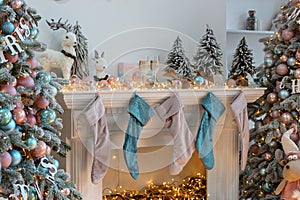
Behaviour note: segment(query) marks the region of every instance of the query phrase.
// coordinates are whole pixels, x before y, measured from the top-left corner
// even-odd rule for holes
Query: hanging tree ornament
[[[11,120],[12,119],[12,115],[10,111],[11,110],[9,110],[6,108],[0,108],[0,126],[4,126],[8,124]]]
[[[49,161],[47,157],[42,157],[39,166],[43,168],[44,168],[44,170],[48,171],[48,173],[46,177],[46,179],[53,183],[54,185],[55,181],[54,183],[54,177],[57,172],[57,168],[55,164],[53,164]]]
[[[8,94],[12,96],[16,96],[17,94],[17,92],[14,86],[8,84],[4,84],[6,85],[2,85],[0,88],[0,91],[4,93]]]
[[[47,109],[42,110],[39,116],[41,122],[46,125],[50,125],[54,123],[56,119],[56,114],[54,110],[49,108]]]
[[[11,156],[12,160],[10,166],[15,166],[21,163],[22,159],[22,155],[21,154],[18,150],[12,149],[13,150],[9,150],[8,152]]]
[[[1,164],[1,169],[5,169],[10,166],[11,162],[12,162],[12,158],[10,154],[6,151],[6,153],[5,151],[1,157],[0,156]]]

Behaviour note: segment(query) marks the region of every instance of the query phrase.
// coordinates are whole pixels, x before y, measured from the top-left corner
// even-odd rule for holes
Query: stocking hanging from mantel
[[[174,144],[173,151],[172,160],[170,166],[169,171],[171,175],[175,175],[179,174],[190,159],[192,155],[195,150],[194,137],[189,128],[186,120],[184,115],[183,108],[184,106],[178,94],[174,93],[170,97],[166,98],[161,104],[155,107],[155,110],[158,115],[165,123],[165,124],[172,136]]]
[[[233,101],[231,104],[231,109],[238,127],[239,133],[240,131],[241,144],[242,148],[241,155],[241,170],[244,170],[247,162],[247,158],[249,145],[249,126],[247,106],[247,103],[245,95],[243,92],[240,92],[238,96],[233,99]]]
[[[105,115],[105,108],[103,104],[100,96],[96,96],[87,106],[83,111],[82,114],[84,114],[89,124],[92,128],[94,133],[94,137],[93,160],[91,174],[91,179],[94,184],[100,183],[102,179],[106,173],[110,162],[111,146],[109,132]]]
[[[153,108],[142,98],[135,93],[131,99],[130,99],[128,111],[130,115],[130,116],[127,128],[125,135],[125,140],[123,145],[123,149],[125,161],[128,168],[132,177],[137,180],[139,174],[139,170],[138,166],[137,157],[136,152],[137,154],[137,143],[141,132],[143,128],[147,123],[150,119],[154,112]]]
[[[216,123],[220,117],[221,117],[225,110],[225,108],[221,101],[211,92],[208,92],[208,93],[202,100],[201,104],[204,110],[203,113],[200,123],[197,136],[196,139],[196,149],[198,152],[200,158],[205,166],[208,170],[212,169],[214,165],[213,140],[214,131],[216,124]]]

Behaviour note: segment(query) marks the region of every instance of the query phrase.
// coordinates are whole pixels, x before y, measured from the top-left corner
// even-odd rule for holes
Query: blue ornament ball
[[[37,140],[35,138],[31,137],[30,137],[26,139],[26,144],[29,148],[31,150],[35,149],[37,146]]]
[[[289,57],[287,61],[287,64],[290,66],[294,66],[296,63],[296,59],[293,57]]]
[[[58,92],[56,87],[52,86],[49,87],[49,89],[50,87],[49,92],[52,96],[56,96]]]
[[[289,97],[290,95],[289,91],[284,89],[280,90],[278,93],[278,97],[283,100]]]
[[[266,76],[262,76],[259,80],[259,82],[261,85],[262,86],[268,86],[269,82],[270,83],[268,78]]]
[[[266,67],[272,67],[274,64],[275,63],[273,58],[269,57],[268,57],[264,59],[264,63]]]
[[[12,117],[12,113],[6,108],[0,108],[0,126],[4,126],[6,125],[11,121]]]
[[[11,162],[10,166],[15,166],[21,163],[22,159],[22,156],[20,152],[14,149],[8,151],[12,158],[12,162]]]
[[[273,190],[273,185],[270,183],[266,182],[262,185],[262,189],[266,192],[272,192]]]
[[[204,84],[205,83],[205,79],[201,76],[196,76],[195,79],[196,82],[200,84]]]
[[[3,22],[1,25],[2,34],[3,33],[7,35],[9,35],[13,33],[15,28],[13,23],[9,22]]]
[[[3,126],[1,126],[1,129],[9,133],[10,132],[14,130],[15,130],[16,126],[16,124],[14,120],[13,119],[11,120],[10,121],[7,125]]]
[[[52,109],[44,109],[40,114],[40,120],[43,124],[48,125],[52,124],[56,119],[56,114],[54,110]]]
[[[45,84],[50,83],[51,79],[52,79],[50,73],[46,72],[39,72],[36,77],[36,79],[40,82],[47,83]]]
[[[39,32],[38,28],[34,27],[31,26],[30,29],[30,35],[32,39],[36,39],[39,33]]]
[[[35,188],[33,186],[29,186],[28,196],[27,200],[38,200],[37,192]]]
[[[278,55],[282,54],[282,50],[279,48],[275,47],[274,49],[274,53],[277,55]]]
[[[54,158],[53,161],[54,159],[54,165],[58,168],[59,168],[60,164],[58,160]]]

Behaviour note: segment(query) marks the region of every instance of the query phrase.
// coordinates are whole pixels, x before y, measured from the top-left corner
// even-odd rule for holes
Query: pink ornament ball
[[[137,72],[134,72],[132,76],[132,81],[134,82],[138,82],[136,83],[141,82],[142,82],[142,75],[140,71],[135,71]]]
[[[0,87],[0,91],[4,93],[11,94],[9,95],[14,96],[18,93],[17,92],[14,86],[10,85],[5,84],[7,85],[3,85]]]
[[[280,58],[283,62],[287,62],[288,58],[286,55],[282,55]]]
[[[277,102],[278,100],[278,98],[277,93],[269,93],[267,96],[267,102],[271,104],[273,104]]]
[[[51,155],[51,147],[47,145],[46,149],[46,153],[49,155]]]
[[[26,113],[25,112],[22,108],[18,107],[17,107],[13,110],[12,114],[14,121],[15,119],[16,124],[21,124],[25,121],[26,117]]]
[[[119,77],[115,76],[110,76],[107,80],[107,81],[110,85],[114,85],[118,83],[119,81]]]
[[[9,53],[5,53],[5,55],[4,55],[7,60],[12,63],[16,63],[18,60],[19,59],[18,54],[12,55]]]
[[[288,41],[289,41],[293,38],[295,34],[294,31],[288,29],[284,29],[282,32],[282,36],[283,40]]]
[[[35,125],[36,125],[37,121],[36,123],[36,119],[34,115],[29,113],[28,113],[26,117],[26,123],[27,123],[32,126]]]
[[[291,124],[293,121],[293,116],[288,112],[286,112],[282,114],[280,118],[281,122],[287,125]]]
[[[299,68],[295,70],[294,73],[294,78],[299,79],[300,79],[300,68]]]
[[[61,190],[61,192],[64,196],[68,196],[70,193],[70,189],[69,188],[65,188]]]
[[[1,169],[5,169],[10,166],[11,162],[12,162],[12,158],[10,154],[7,152],[6,152],[1,156],[0,160],[1,158]]]
[[[33,151],[32,149],[32,155],[38,158],[44,156],[47,152],[47,146],[45,142],[40,140],[39,139],[37,146]]]
[[[236,81],[234,79],[230,78],[226,81],[226,84],[229,88],[236,87]]]
[[[263,120],[263,124],[265,125],[268,124],[273,121],[273,119],[270,115],[266,115]]]
[[[25,61],[31,65],[31,69],[33,69],[39,66],[40,66],[40,64],[36,58],[35,57],[29,58]]]
[[[23,4],[24,3],[20,0],[13,0],[10,4],[11,8],[15,10],[16,10],[20,9]]]
[[[96,85],[98,89],[108,89],[109,85],[107,81],[106,80],[102,80],[98,82],[97,83]]]
[[[271,114],[271,115],[273,119],[281,117],[280,116],[280,111],[278,110],[273,110]]]
[[[276,73],[282,76],[286,75],[287,74],[289,70],[287,65],[283,63],[282,63],[278,65],[277,65],[276,69]]]
[[[19,77],[17,81],[17,86],[22,86],[30,88],[33,88],[34,86],[34,81],[32,77],[28,75],[24,75],[24,76]]]
[[[35,100],[35,104],[38,108],[43,109],[44,109],[49,105],[49,101],[45,98],[41,96],[40,96]]]

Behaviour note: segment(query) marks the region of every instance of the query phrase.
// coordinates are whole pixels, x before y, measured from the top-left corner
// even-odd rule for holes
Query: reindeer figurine
[[[93,58],[93,59],[95,63],[96,75],[94,76],[94,80],[97,81],[106,80],[110,77],[109,76],[105,71],[107,67],[107,62],[104,57],[104,53],[103,51],[100,58],[99,55],[97,51],[95,49],[95,58]]]
[[[283,178],[284,178],[278,186],[275,191],[276,196],[277,195],[281,192],[281,200],[300,200],[300,151],[297,145],[290,139],[290,135],[294,132],[298,133],[297,132],[297,125],[293,124],[291,128],[286,132],[283,135],[281,141],[283,149],[286,155],[286,158],[287,162],[284,167],[283,170]]]
[[[61,69],[63,74],[63,78],[68,79],[70,78],[71,74],[71,69],[73,64],[76,60],[76,56],[75,45],[77,45],[76,35],[72,32],[71,31],[72,26],[71,25],[67,25],[67,20],[65,23],[61,23],[61,18],[57,21],[59,22],[54,22],[53,18],[51,21],[52,22],[46,21],[52,30],[57,30],[61,28],[65,29],[66,31],[62,36],[62,50],[60,51],[56,51],[51,49],[47,49],[38,56],[38,59],[41,65],[44,69],[46,71],[51,71],[51,68],[59,68]]]

